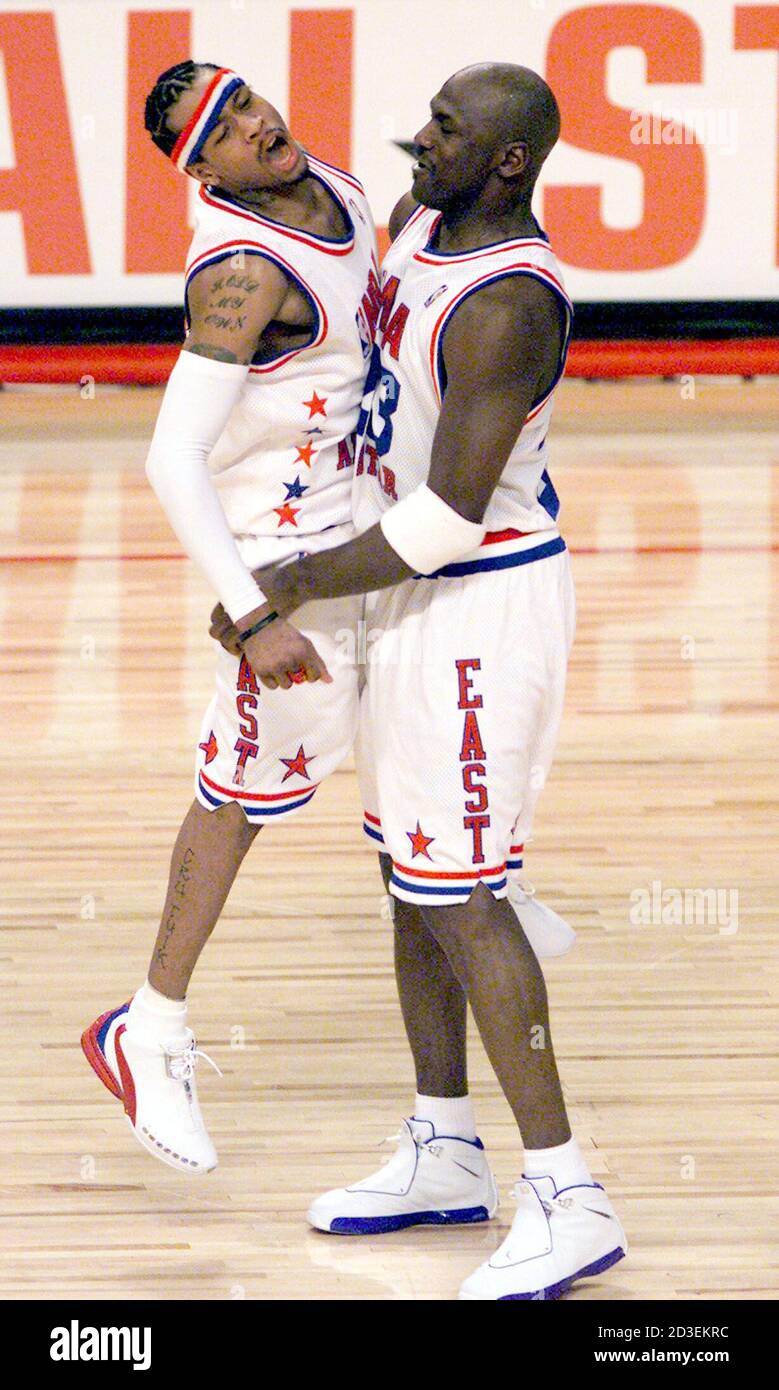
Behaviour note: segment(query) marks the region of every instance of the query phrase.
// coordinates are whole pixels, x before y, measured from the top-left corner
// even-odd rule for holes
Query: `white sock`
[[[573,1136],[569,1141],[561,1145],[539,1150],[525,1150],[524,1157],[523,1176],[531,1178],[551,1176],[559,1193],[563,1188],[585,1184],[592,1184],[593,1180],[576,1140]]]
[[[476,1140],[475,1120],[470,1096],[453,1098],[432,1097],[416,1093],[413,1118],[431,1123],[437,1136],[450,1136],[472,1141]]]
[[[162,1043],[181,1034],[186,1030],[187,1009],[186,1000],[173,1000],[157,991],[147,980],[133,997],[128,1014],[128,1030],[148,1042]]]

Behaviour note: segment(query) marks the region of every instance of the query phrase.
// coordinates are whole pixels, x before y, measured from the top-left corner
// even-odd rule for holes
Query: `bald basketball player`
[[[498,1251],[463,1284],[461,1298],[500,1301],[556,1298],[578,1279],[604,1271],[627,1253],[626,1236],[602,1186],[594,1181],[568,1123],[553,1051],[543,975],[506,897],[517,847],[552,759],[561,714],[575,609],[568,554],[557,526],[558,501],[545,466],[552,397],[564,369],[572,313],[557,261],[531,210],[539,170],[560,134],[558,105],[546,82],[527,68],[492,63],[465,69],[446,82],[431,104],[431,117],[416,138],[420,151],[411,189],[392,213],[393,242],[382,269],[382,303],[355,468],[354,513],[359,535],[342,546],[257,576],[267,598],[268,632],[302,604],[364,591],[372,595],[366,622],[375,635],[367,689],[368,724],[361,773],[369,829],[386,851],[386,876],[396,903],[396,944],[407,965],[399,974],[404,1015],[414,1054],[429,1066],[431,1035],[438,1041],[423,1110],[404,1123],[400,1148],[382,1171],[316,1199],[308,1216],[317,1228],[335,1233],[374,1234],[410,1225],[485,1220],[497,1209],[495,1187],[475,1127],[465,1079],[466,1000],[525,1144],[514,1223]],[[214,630],[224,641],[235,640],[217,611]],[[265,666],[255,646],[251,660],[260,676]]]

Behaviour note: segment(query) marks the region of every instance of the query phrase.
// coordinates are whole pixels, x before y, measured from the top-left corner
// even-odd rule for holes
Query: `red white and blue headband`
[[[220,68],[214,75],[194,113],[176,139],[170,157],[180,171],[185,172],[188,166],[199,158],[204,145],[219,119],[224,106],[236,90],[246,83],[232,70]]]

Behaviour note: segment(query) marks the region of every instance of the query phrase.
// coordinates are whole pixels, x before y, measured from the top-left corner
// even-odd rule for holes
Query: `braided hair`
[[[174,65],[160,74],[145,103],[145,126],[156,146],[169,156],[177,139],[177,133],[170,130],[167,124],[167,113],[185,91],[189,89],[203,70],[217,71],[217,65],[208,63],[202,64],[187,60]]]

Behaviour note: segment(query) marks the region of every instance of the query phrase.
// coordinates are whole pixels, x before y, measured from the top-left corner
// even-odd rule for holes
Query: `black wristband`
[[[258,633],[264,628],[279,617],[278,613],[274,609],[266,615],[266,616],[244,631],[238,634],[240,642],[246,641]]]

